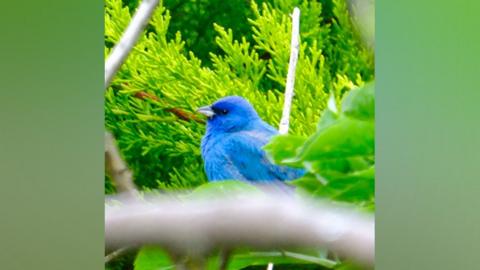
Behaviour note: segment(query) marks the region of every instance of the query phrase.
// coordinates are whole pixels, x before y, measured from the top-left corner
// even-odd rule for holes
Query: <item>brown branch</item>
[[[128,168],[126,164],[122,158],[118,149],[114,138],[109,132],[105,132],[105,159],[106,167],[107,171],[111,177],[119,193],[123,193],[129,196],[135,196],[137,192],[135,185],[132,178],[132,172]]]
[[[185,111],[179,108],[166,108],[165,111],[172,113],[178,117],[180,119],[186,121],[194,121],[198,123],[205,124],[205,122],[204,120],[199,118],[194,114],[190,112]]]
[[[184,110],[179,108],[175,108],[173,107],[171,108],[166,108],[162,109],[173,114],[179,118],[180,119],[188,122],[193,121],[197,122],[198,123],[205,124],[205,120],[204,120],[200,118],[195,114]],[[144,91],[139,91],[134,94],[134,96],[140,99],[145,100],[152,99],[150,100],[159,101],[161,100],[155,95]]]
[[[156,101],[160,101],[160,100],[156,95],[148,93],[143,91],[139,91],[134,94],[134,96],[140,99],[145,100],[150,99]]]

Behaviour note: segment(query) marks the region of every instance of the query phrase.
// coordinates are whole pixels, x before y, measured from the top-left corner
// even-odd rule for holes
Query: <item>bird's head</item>
[[[207,128],[219,132],[228,132],[241,130],[247,127],[249,123],[260,118],[251,104],[243,98],[238,96],[228,96],[214,102],[212,105],[204,106],[198,109],[197,112],[204,114],[208,117]]]

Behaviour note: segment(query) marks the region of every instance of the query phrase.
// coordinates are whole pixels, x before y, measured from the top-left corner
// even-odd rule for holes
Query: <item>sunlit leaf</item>
[[[136,257],[134,263],[134,270],[164,270],[175,269],[175,265],[171,262],[170,258],[166,252],[162,248],[154,247],[147,246],[142,248],[141,248]]]
[[[290,159],[296,156],[300,147],[306,142],[306,138],[298,136],[292,135],[280,135],[273,138],[268,145],[263,148],[270,154],[273,161],[277,163],[283,163],[286,159]],[[300,162],[297,166],[301,166]],[[295,164],[290,164],[291,166]]]

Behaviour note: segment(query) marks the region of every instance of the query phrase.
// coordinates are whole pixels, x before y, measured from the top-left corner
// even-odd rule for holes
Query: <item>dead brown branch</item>
[[[133,181],[132,176],[132,172],[128,168],[126,164],[122,158],[117,146],[114,138],[109,132],[105,132],[105,166],[109,175],[111,176],[113,182],[116,187],[118,192],[133,196],[137,194],[136,188]]]

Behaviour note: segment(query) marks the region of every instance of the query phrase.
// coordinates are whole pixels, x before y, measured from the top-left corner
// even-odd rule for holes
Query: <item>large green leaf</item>
[[[267,152],[272,160],[277,163],[284,163],[286,160],[294,158],[298,153],[299,148],[306,142],[306,138],[298,136],[292,135],[281,135],[273,138],[264,148]],[[293,166],[302,167],[301,163],[296,164],[292,162],[288,165]]]
[[[367,85],[360,89],[355,89],[351,91],[345,98],[342,103],[342,112],[347,116],[363,120],[370,121],[374,121],[375,109],[375,88],[373,83]]]
[[[369,121],[362,121],[343,116],[335,123],[329,126],[323,130],[318,132],[312,137],[307,142],[297,157],[299,159],[305,162],[310,162],[322,159],[341,158],[349,158],[357,156],[372,156],[374,153],[374,123]]]
[[[308,174],[303,177],[291,182],[300,189],[299,192],[305,192],[314,196],[323,197],[327,197],[336,200],[357,203],[361,206],[371,207],[370,203],[373,203],[375,186],[374,188],[374,175],[375,171],[373,166],[368,169],[347,174],[340,173],[337,171],[327,171],[322,175]]]
[[[374,198],[374,181],[375,169],[374,165],[375,143],[374,100],[374,84],[369,84],[362,88],[354,89],[343,99],[340,109],[336,107],[335,99],[331,97],[329,104],[321,118],[316,132],[306,139],[289,135],[277,136],[264,148],[274,161],[280,164],[305,168],[308,172],[305,176],[292,182],[292,183],[300,188],[300,192],[306,192],[315,196],[331,198],[335,200],[353,202],[362,205],[372,205]]]
[[[249,266],[256,266],[267,265],[272,262],[274,265],[291,264],[304,264],[317,265],[321,267],[321,269],[330,269],[336,266],[337,263],[328,259],[317,256],[313,256],[309,254],[297,253],[288,251],[260,252],[253,252],[244,250],[235,252],[229,257],[227,269],[230,270],[237,270],[245,268]],[[139,252],[134,262],[134,270],[162,270],[175,269],[175,266],[166,252],[162,248],[151,246],[144,246]],[[213,270],[219,269],[220,261],[220,256],[217,254],[202,261],[205,263],[206,269]],[[200,267],[199,261],[195,262],[186,258],[183,261],[187,263],[191,266],[196,265]]]
[[[150,246],[146,246],[141,248],[136,257],[134,263],[134,270],[164,270],[175,269],[175,267],[167,253],[163,249],[156,247]]]
[[[248,252],[243,252],[234,254],[230,260],[227,269],[230,270],[235,270],[242,269],[248,266],[268,265],[269,263],[273,263],[274,265],[289,264],[315,264],[321,266],[326,269],[333,268],[336,264],[335,262],[330,260],[303,254],[285,251],[283,252],[250,252],[246,251]]]

